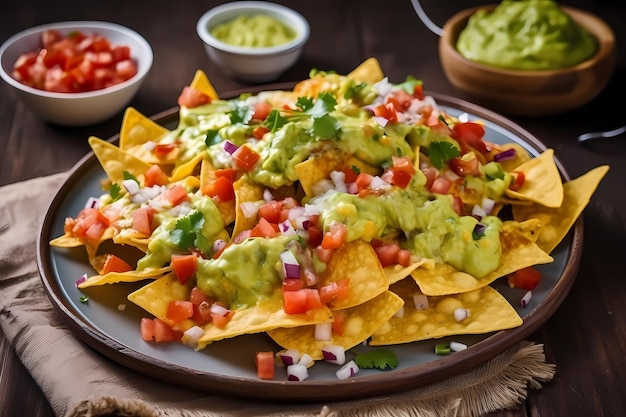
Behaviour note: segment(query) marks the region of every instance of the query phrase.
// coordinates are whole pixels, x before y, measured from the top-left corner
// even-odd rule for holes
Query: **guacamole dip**
[[[296,34],[295,30],[272,16],[259,14],[251,16],[241,16],[223,23],[216,25],[210,32],[214,37],[223,42],[234,46],[263,48],[276,46],[287,43],[295,38]]]
[[[477,11],[469,18],[466,28],[460,32],[456,48],[467,59],[498,67],[522,70],[544,70],[562,68],[576,65],[593,55],[597,48],[597,41],[592,35],[575,21],[552,0],[504,0],[491,11],[483,9]]]

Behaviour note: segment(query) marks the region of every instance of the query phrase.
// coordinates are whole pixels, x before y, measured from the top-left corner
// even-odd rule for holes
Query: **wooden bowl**
[[[440,60],[446,77],[454,86],[468,95],[470,100],[501,113],[525,116],[547,116],[566,112],[586,104],[598,95],[607,85],[615,67],[615,38],[612,30],[605,22],[590,13],[569,7],[561,8],[597,38],[598,50],[590,59],[571,67],[552,70],[509,70],[483,64],[466,59],[456,50],[456,42],[459,34],[466,25],[469,17],[480,8],[493,9],[497,5],[488,5],[464,10],[454,15],[445,23],[439,43]]]

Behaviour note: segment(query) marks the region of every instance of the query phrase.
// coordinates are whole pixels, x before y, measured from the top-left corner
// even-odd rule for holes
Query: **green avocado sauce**
[[[271,47],[281,45],[289,42],[295,38],[296,34],[295,30],[278,19],[269,15],[260,14],[249,16],[240,16],[226,22],[217,25],[209,32],[216,38],[222,42],[235,46],[260,48]]]
[[[504,0],[491,11],[483,9],[477,11],[469,19],[466,27],[460,32],[456,47],[460,54],[471,60],[498,67],[521,70],[545,70],[563,68],[575,65],[587,59],[595,53],[598,47],[596,38],[551,0]]]

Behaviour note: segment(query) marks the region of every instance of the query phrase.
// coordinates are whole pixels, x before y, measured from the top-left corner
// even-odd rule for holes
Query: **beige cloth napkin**
[[[159,416],[216,416],[231,417],[246,416],[287,417],[407,416],[417,417],[444,416],[479,416],[491,411],[516,408],[525,399],[529,388],[540,389],[541,383],[551,380],[555,373],[554,365],[546,363],[542,345],[524,341],[471,371],[423,388],[393,395],[348,402],[300,405],[256,402],[224,397],[213,397],[161,382],[118,365],[99,354],[75,338],[63,323],[47,296],[40,280],[36,263],[36,239],[42,219],[54,195],[67,176],[63,173],[0,187],[0,226],[7,221],[10,227],[0,233],[0,326],[24,364],[43,391],[58,417],[79,417],[99,416],[113,412],[123,415],[146,417]]]

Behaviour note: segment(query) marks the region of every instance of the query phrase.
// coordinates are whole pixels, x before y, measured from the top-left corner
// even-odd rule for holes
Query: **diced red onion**
[[[452,351],[459,352],[459,351],[467,349],[467,345],[466,345],[462,343],[453,341],[454,342],[450,342],[450,348]]]
[[[297,229],[305,231],[309,229],[310,225],[310,218],[306,216],[300,216],[295,219],[296,227]]]
[[[457,322],[463,321],[464,320],[470,316],[470,311],[467,309],[462,308],[458,308],[454,310],[454,317]]]
[[[347,187],[347,192],[351,194],[357,194],[359,190],[358,187],[359,186],[355,183],[349,183]]]
[[[315,340],[320,341],[330,341],[332,338],[332,323],[319,323],[315,325]]]
[[[481,236],[484,234],[486,227],[486,225],[482,223],[479,222],[475,224],[474,231],[477,235]]]
[[[101,200],[99,198],[93,197],[89,197],[85,204],[84,208],[90,208],[97,209],[99,208],[101,204]]]
[[[300,266],[294,254],[290,250],[286,250],[280,254],[280,258],[282,262],[283,270],[283,276],[286,278],[300,278]]]
[[[238,148],[238,146],[228,140],[225,140],[224,143],[224,149],[227,153],[232,155]]]
[[[288,349],[278,353],[278,355],[277,355],[281,362],[284,366],[288,366],[293,365],[299,362],[300,358],[300,354],[298,350],[294,349]]]
[[[532,297],[532,291],[528,290],[522,298],[520,302],[522,307],[525,308],[527,307]]]
[[[422,310],[427,309],[429,308],[429,304],[427,296],[423,294],[419,293],[413,295],[413,299],[416,311],[417,310]]]
[[[290,381],[303,381],[308,378],[308,370],[306,366],[299,364],[296,364],[287,366],[287,379]]]
[[[288,219],[278,224],[279,231],[280,230],[284,236],[292,236],[296,234],[296,231],[289,220]]]
[[[78,278],[75,282],[76,287],[87,280],[87,274],[83,274],[82,276]]]
[[[498,162],[513,159],[516,155],[516,150],[513,148],[511,148],[494,155],[494,161]]]
[[[323,347],[322,352],[324,360],[328,362],[333,363],[340,365],[344,365],[346,358],[345,354],[345,350],[342,346],[331,344]]]
[[[359,368],[353,360],[351,360],[351,361],[342,366],[339,370],[336,371],[336,377],[339,379],[346,379],[353,376],[357,373],[359,372]]]
[[[258,212],[258,206],[255,202],[247,201],[248,202],[243,202],[239,205],[245,218],[251,218],[255,216]]]

